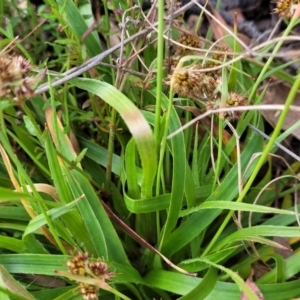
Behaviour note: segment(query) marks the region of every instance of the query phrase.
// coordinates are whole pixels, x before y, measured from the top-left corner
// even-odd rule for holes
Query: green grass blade
[[[226,237],[218,243],[217,247],[216,248],[217,250],[222,249],[225,245],[234,241],[241,240],[248,238],[250,239],[256,237],[267,236],[274,237],[272,236],[285,237],[296,237],[300,235],[300,228],[296,227],[275,226],[267,225],[262,225],[258,226],[255,226],[247,228],[244,228]]]
[[[179,266],[186,270],[190,272],[198,272],[200,271],[208,268],[207,264],[202,261],[202,260],[198,258],[194,258],[192,259],[188,259],[179,263]],[[242,247],[239,245],[237,246],[232,247],[222,250],[221,250],[204,257],[205,259],[215,263],[219,263],[220,261],[224,260],[228,257],[230,257],[233,252],[237,250],[238,247]]]
[[[143,178],[141,188],[142,198],[151,196],[154,179],[156,175],[156,169],[157,163],[156,150],[154,138],[150,127],[142,114],[130,100],[114,87],[104,82],[92,79],[77,78],[70,81],[72,84],[77,87],[90,92],[100,97],[117,111],[125,122],[135,141],[141,160],[143,172]]]
[[[0,236],[0,248],[6,249],[17,253],[26,253],[26,247],[24,243],[18,239],[12,237],[4,236]]]
[[[131,139],[128,143],[126,147],[125,154],[125,166],[127,182],[128,194],[131,198],[135,199],[139,199],[140,197],[137,175],[136,165],[135,144],[133,139]]]
[[[215,220],[218,215],[222,212],[222,210],[217,209],[210,211],[200,211],[193,214],[176,229],[170,234],[163,246],[163,253],[169,255],[173,254],[183,247],[201,233],[209,224]],[[237,166],[235,165],[228,173],[217,189],[208,197],[207,202],[212,201],[219,200],[221,195],[226,202],[231,201],[235,198],[238,193],[237,174]],[[255,136],[252,132],[250,142],[246,147],[247,151],[244,151],[241,156],[241,165],[244,170],[251,157],[253,152],[257,151],[257,146],[262,138]],[[246,180],[250,174],[253,166],[251,166],[244,178]]]
[[[44,275],[57,276],[57,274],[53,271],[58,270],[67,271],[66,263],[70,258],[69,256],[48,254],[49,255],[33,254],[4,254],[0,256],[0,262],[7,271],[14,274],[18,273],[25,274],[39,274]],[[115,273],[115,277],[111,280],[116,283],[129,282],[139,284],[144,283],[139,273],[135,269],[130,266],[116,263],[117,262],[109,262],[109,268]]]
[[[73,32],[76,37],[78,42],[82,39],[84,33],[88,30],[88,26],[86,22],[78,9],[75,4],[72,0],[56,0],[58,5],[57,5],[63,18],[65,23],[68,24],[68,28]],[[102,49],[101,49],[98,36],[94,33],[91,33],[83,40],[83,44],[86,46],[87,52],[90,57],[96,56],[97,54],[101,53]]]
[[[190,292],[178,299],[183,300],[202,300],[206,299],[206,295],[207,297],[213,289],[217,281],[217,274],[216,269],[211,267],[201,282]]]
[[[185,186],[186,168],[186,150],[184,146],[185,142],[183,133],[181,132],[175,136],[169,141],[173,160],[172,163],[173,168],[172,175],[172,186],[170,204],[168,211],[167,220],[164,229],[164,234],[161,240],[161,247],[164,243],[164,240],[174,228],[177,222],[180,209],[182,204]],[[174,107],[172,107],[170,113],[169,133],[173,132],[181,127],[180,120]],[[162,103],[162,107],[165,111],[169,109],[169,99],[163,94],[161,99]],[[149,91],[154,95],[155,95],[155,91]]]
[[[68,179],[75,197],[85,195],[85,198],[81,201],[79,201],[78,206],[87,228],[89,232],[89,236],[92,240],[96,249],[98,257],[104,256],[107,260],[111,260],[125,264],[129,264],[127,258],[120,240],[107,215],[107,214],[101,204],[100,200],[87,179],[77,171],[73,170],[72,175]]]
[[[178,273],[160,270],[152,270],[145,276],[144,280],[147,285],[180,295],[185,295],[197,286],[203,279],[188,276]],[[277,284],[259,284],[258,286],[266,300],[275,300],[292,299],[300,296],[300,292],[299,288],[300,280],[296,280],[287,283]],[[213,290],[205,299],[208,300],[213,300],[220,299],[225,300],[240,299],[241,295],[239,288],[236,284],[218,281]]]
[[[52,209],[47,211],[47,215],[53,220],[57,218],[70,211],[81,199],[77,199],[65,205],[60,206],[62,207]],[[47,220],[46,220],[44,215],[39,215],[30,221],[24,233],[24,237],[26,235],[34,232],[44,225],[47,224]]]
[[[124,198],[127,207],[130,212],[138,214],[139,213],[146,213],[155,212],[166,209],[168,208],[170,204],[171,194],[166,194],[155,197],[145,199],[141,199],[137,200],[136,199],[132,199],[127,195],[125,190],[124,194]]]
[[[195,212],[199,211],[202,209],[225,209],[236,211],[244,211],[262,213],[271,213],[278,214],[295,215],[297,214],[293,211],[285,210],[259,205],[244,203],[231,202],[229,203],[225,201],[211,201],[201,204],[200,206],[185,210],[180,213],[180,216],[183,217]]]
[[[4,287],[13,294],[13,297],[21,300],[35,300],[35,299],[21,284],[12,277],[2,265],[0,265],[0,276],[4,284]],[[6,299],[4,297],[0,295],[0,299],[2,300]],[[17,297],[15,296],[18,295]]]

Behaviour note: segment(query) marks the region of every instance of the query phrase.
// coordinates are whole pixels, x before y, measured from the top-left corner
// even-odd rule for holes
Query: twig
[[[123,67],[122,66],[121,70],[130,74],[135,75],[139,77],[145,78],[147,75],[141,72],[140,72],[130,69]],[[118,66],[106,63],[100,62],[99,65],[115,69],[116,69],[120,68]]]
[[[197,273],[190,273],[187,271],[179,267],[174,264],[166,257],[160,252],[140,236],[133,230],[123,221],[102,201],[101,202],[102,204],[109,217],[112,219],[122,228],[136,241],[158,255],[170,266],[174,269],[183,274],[193,276],[197,276]]]

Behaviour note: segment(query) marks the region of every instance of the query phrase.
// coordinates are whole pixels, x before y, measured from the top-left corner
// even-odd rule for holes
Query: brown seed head
[[[67,263],[67,267],[70,273],[77,275],[86,276],[84,277],[92,278],[96,277],[103,282],[106,282],[114,276],[114,272],[109,272],[109,269],[107,263],[100,259],[96,262],[89,262],[88,253],[81,253],[71,258]],[[82,282],[78,282],[79,288],[84,300],[91,300],[98,299],[99,289],[98,287],[91,284],[84,283]]]
[[[171,57],[165,58],[164,61],[164,69],[168,70],[170,66],[170,68],[172,72],[176,67],[180,59],[180,57],[172,56]]]
[[[33,95],[33,88],[36,81],[33,77],[29,77],[28,74],[31,70],[31,66],[28,60],[25,59],[21,56],[16,56],[12,57],[4,55],[0,57],[0,95],[8,94],[8,91],[13,93],[18,99],[23,98],[27,98]]]
[[[88,263],[88,255],[87,253],[81,254],[83,253],[79,253],[79,254],[75,256],[70,260],[67,263],[67,267],[70,273],[77,275],[85,276],[86,274],[86,267]]]
[[[98,299],[99,291],[98,293],[98,288],[97,288],[93,285],[83,284],[85,283],[80,283],[79,285],[81,294],[83,295],[83,300],[93,300]]]
[[[203,98],[207,99],[211,98],[215,98],[215,97],[219,83],[218,77],[217,79],[204,73],[199,72],[201,66],[196,64],[196,65],[186,67],[182,70],[173,72],[173,75],[169,75],[165,83],[170,85],[172,78],[174,81],[174,93],[179,94],[177,95],[183,97],[196,98]]]
[[[181,55],[186,55],[194,52],[192,51],[194,50],[188,49],[185,47],[184,46],[186,46],[194,48],[200,48],[201,44],[198,36],[195,36],[186,32],[185,32],[183,33],[182,33],[181,37],[178,42],[183,45],[183,46],[179,46],[176,52],[176,54]]]
[[[294,14],[296,10],[298,3],[299,5],[299,0],[280,0],[273,2],[276,3],[276,8],[274,9],[274,13],[276,13],[280,15],[281,17],[291,19]]]
[[[233,107],[233,108],[239,106],[245,106],[247,103],[245,97],[237,93],[232,92],[228,94],[228,97],[226,103],[226,108]],[[233,110],[232,111],[224,112],[223,116],[224,116],[225,119],[231,120],[238,119],[240,116],[242,112]],[[208,101],[206,104],[206,109],[208,110],[212,110],[220,108],[220,100],[216,101]]]

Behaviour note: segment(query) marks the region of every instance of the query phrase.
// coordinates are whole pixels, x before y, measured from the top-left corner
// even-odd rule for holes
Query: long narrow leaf
[[[81,199],[81,198],[78,199],[73,201],[69,203],[58,208],[50,209],[52,210],[47,211],[47,215],[53,220],[57,218],[71,210]],[[30,221],[24,233],[24,237],[28,234],[32,233],[37,230],[44,225],[47,224],[47,220],[45,219],[44,215],[39,215]]]
[[[130,100],[114,87],[104,82],[92,79],[77,78],[72,80],[71,83],[79,88],[90,92],[100,97],[115,109],[121,116],[126,124],[134,139],[140,155],[143,170],[142,191],[142,198],[152,196],[152,189],[156,172],[157,160],[155,142],[151,129],[149,125],[142,114]]]

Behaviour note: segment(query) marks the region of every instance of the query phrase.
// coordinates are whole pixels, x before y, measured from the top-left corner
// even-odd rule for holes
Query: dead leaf
[[[207,17],[215,38],[216,40],[220,40],[218,43],[219,47],[228,47],[227,43],[224,41],[223,37],[228,35],[228,32],[218,23],[215,21],[217,20],[232,32],[234,32],[233,27],[226,23],[223,17],[213,8],[211,8],[212,12],[213,16],[214,14],[215,19],[211,18],[208,15]],[[237,33],[238,37],[246,44],[249,45],[250,43],[250,38],[246,36],[243,34]]]
[[[214,36],[216,40],[220,40],[218,44],[219,44],[220,47],[227,47],[228,45],[224,42],[223,37],[228,34],[227,33],[223,27],[215,21],[217,20],[226,27],[229,28],[226,23],[222,17],[216,10],[212,8],[212,12],[215,18],[216,19],[210,18],[208,15],[208,20],[210,24],[210,26],[213,32]]]
[[[284,104],[290,91],[291,88],[292,87],[282,83],[280,83],[269,87],[261,104]],[[273,111],[275,110],[269,111],[265,110],[261,112],[266,119],[274,128],[277,123],[280,115],[280,111]],[[290,111],[287,117],[283,126],[283,129],[288,129],[298,121],[300,117],[300,112]],[[292,132],[293,136],[300,140],[300,129],[299,127]],[[298,93],[294,100],[293,105],[300,106],[300,93]]]
[[[246,281],[247,286],[255,293],[259,300],[265,300],[265,299],[262,293],[259,289],[257,285],[253,282],[252,275],[252,273]],[[249,300],[249,299],[245,294],[244,292],[243,292],[240,299],[243,300]]]
[[[277,248],[274,249],[275,253],[279,254],[280,255],[285,259],[293,255],[293,251],[292,248],[291,248],[287,238],[285,237],[275,237],[277,236],[273,237],[273,240],[278,243],[285,247],[287,249]]]
[[[54,288],[58,288],[66,286],[66,282],[60,279],[59,279],[44,275],[40,275],[24,274],[23,276],[28,279],[32,281],[32,284],[40,285],[45,287]]]
[[[252,264],[252,272],[251,276],[253,277],[254,276],[256,280],[260,278],[270,271],[270,269],[266,264],[259,261],[257,261]]]

